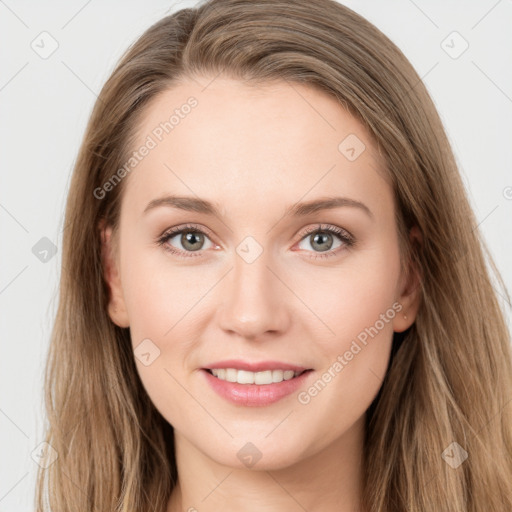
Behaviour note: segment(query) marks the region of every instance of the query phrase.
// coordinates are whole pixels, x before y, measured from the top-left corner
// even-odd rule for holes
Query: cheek
[[[292,269],[287,277],[288,282],[294,282],[294,291],[316,315],[319,329],[315,331],[318,344],[324,354],[332,358],[333,352],[345,349],[347,344],[361,333],[377,323],[377,327],[387,338],[392,332],[392,320],[400,306],[397,302],[397,285],[400,275],[400,265],[398,247],[391,241],[384,241],[378,245],[349,254],[339,265],[328,268]],[[313,317],[304,313],[303,317]],[[381,321],[384,314],[384,323]]]
[[[123,263],[123,287],[130,323],[130,328],[134,344],[138,337],[153,337],[160,340],[171,338],[174,331],[180,330],[183,324],[189,320],[188,316],[200,299],[212,285],[212,276],[200,266],[188,266],[180,265],[167,256],[163,248],[145,248],[138,251],[133,249],[135,245],[125,251],[126,257]]]
[[[310,436],[321,434],[318,448],[327,445],[350,428],[365,412],[379,391],[388,366],[393,336],[393,319],[402,308],[395,300],[396,285],[400,270],[398,254],[391,245],[388,252],[382,251],[361,259],[341,269],[334,278],[337,285],[333,285],[333,275],[328,276],[330,281],[329,293],[320,294],[317,287],[310,289],[309,296],[312,300],[311,309],[319,308],[322,304],[321,319],[334,332],[327,336],[316,338],[316,346],[322,356],[322,366],[317,373],[317,379],[307,388],[302,390],[297,398],[301,406],[300,412]],[[317,285],[327,284],[327,278],[325,283],[316,281]]]
[[[305,396],[305,401],[318,395],[324,385],[330,389],[318,401],[318,405],[326,399],[345,404],[361,415],[370,404],[378,390],[387,368],[393,336],[393,320],[403,309],[397,300],[397,284],[400,274],[399,250],[391,242],[347,260],[347,264],[323,275],[317,274],[313,285],[305,279],[299,280],[302,296],[308,297],[308,306],[317,313],[325,328],[321,328],[323,336],[315,336],[316,348],[321,355],[323,376],[318,386]],[[329,407],[326,401],[323,406]]]
[[[133,250],[124,261],[123,272],[123,286],[130,325],[130,333],[138,373],[144,386],[154,405],[169,423],[173,424],[191,398],[181,385],[188,377],[186,371],[188,359],[197,337],[197,312],[200,308],[200,300],[212,285],[212,281],[200,271],[174,264],[156,250],[137,253]],[[148,366],[140,355],[150,353]]]

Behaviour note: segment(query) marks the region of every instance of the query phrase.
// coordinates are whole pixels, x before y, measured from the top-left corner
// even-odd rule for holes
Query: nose
[[[223,299],[217,312],[219,325],[226,332],[251,340],[258,339],[269,333],[275,335],[285,332],[289,325],[291,316],[287,305],[291,300],[291,293],[275,270],[271,268],[264,252],[255,261],[247,262],[237,254],[234,257],[234,266],[223,281],[222,289],[218,291]]]

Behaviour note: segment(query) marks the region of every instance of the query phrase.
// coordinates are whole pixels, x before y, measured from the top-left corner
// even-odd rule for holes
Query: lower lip
[[[297,377],[282,382],[262,385],[252,384],[242,384],[225,381],[214,376],[204,369],[201,371],[205,376],[210,386],[222,397],[235,404],[245,406],[253,407],[269,405],[278,401],[294,392],[302,385],[312,372],[312,370],[305,371]]]

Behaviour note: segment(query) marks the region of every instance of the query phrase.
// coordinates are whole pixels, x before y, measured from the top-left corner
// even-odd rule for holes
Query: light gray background
[[[36,2],[0,0],[0,66],[1,150],[0,226],[2,234],[0,276],[1,339],[0,382],[0,511],[32,511],[36,466],[30,455],[41,441],[43,420],[42,403],[42,372],[52,323],[56,309],[64,205],[70,176],[88,117],[97,94],[123,51],[148,27],[166,14],[195,3],[152,0],[142,2],[85,0]],[[512,222],[512,0],[452,1],[441,0],[342,1],[347,5],[374,23],[402,49],[426,84],[439,110],[456,154],[481,229],[509,289],[512,283]],[[57,246],[57,255],[42,263],[31,249],[45,236]],[[58,49],[46,59],[41,58],[30,45],[50,49],[50,38],[39,35],[46,30],[58,43]],[[453,58],[446,51],[457,52],[463,41],[449,34],[456,30],[470,46],[459,58]],[[510,324],[510,306],[502,301]]]

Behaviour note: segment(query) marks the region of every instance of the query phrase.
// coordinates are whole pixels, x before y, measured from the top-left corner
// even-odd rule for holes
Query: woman
[[[38,509],[143,511],[280,510],[451,512],[512,509],[511,354],[510,339],[483,256],[500,278],[478,230],[439,116],[420,78],[398,48],[372,24],[337,2],[212,0],[195,9],[184,9],[157,22],[128,50],[99,95],[79,155],[68,196],[60,300],[47,366],[46,399],[49,421],[47,440],[59,458],[39,474]]]

